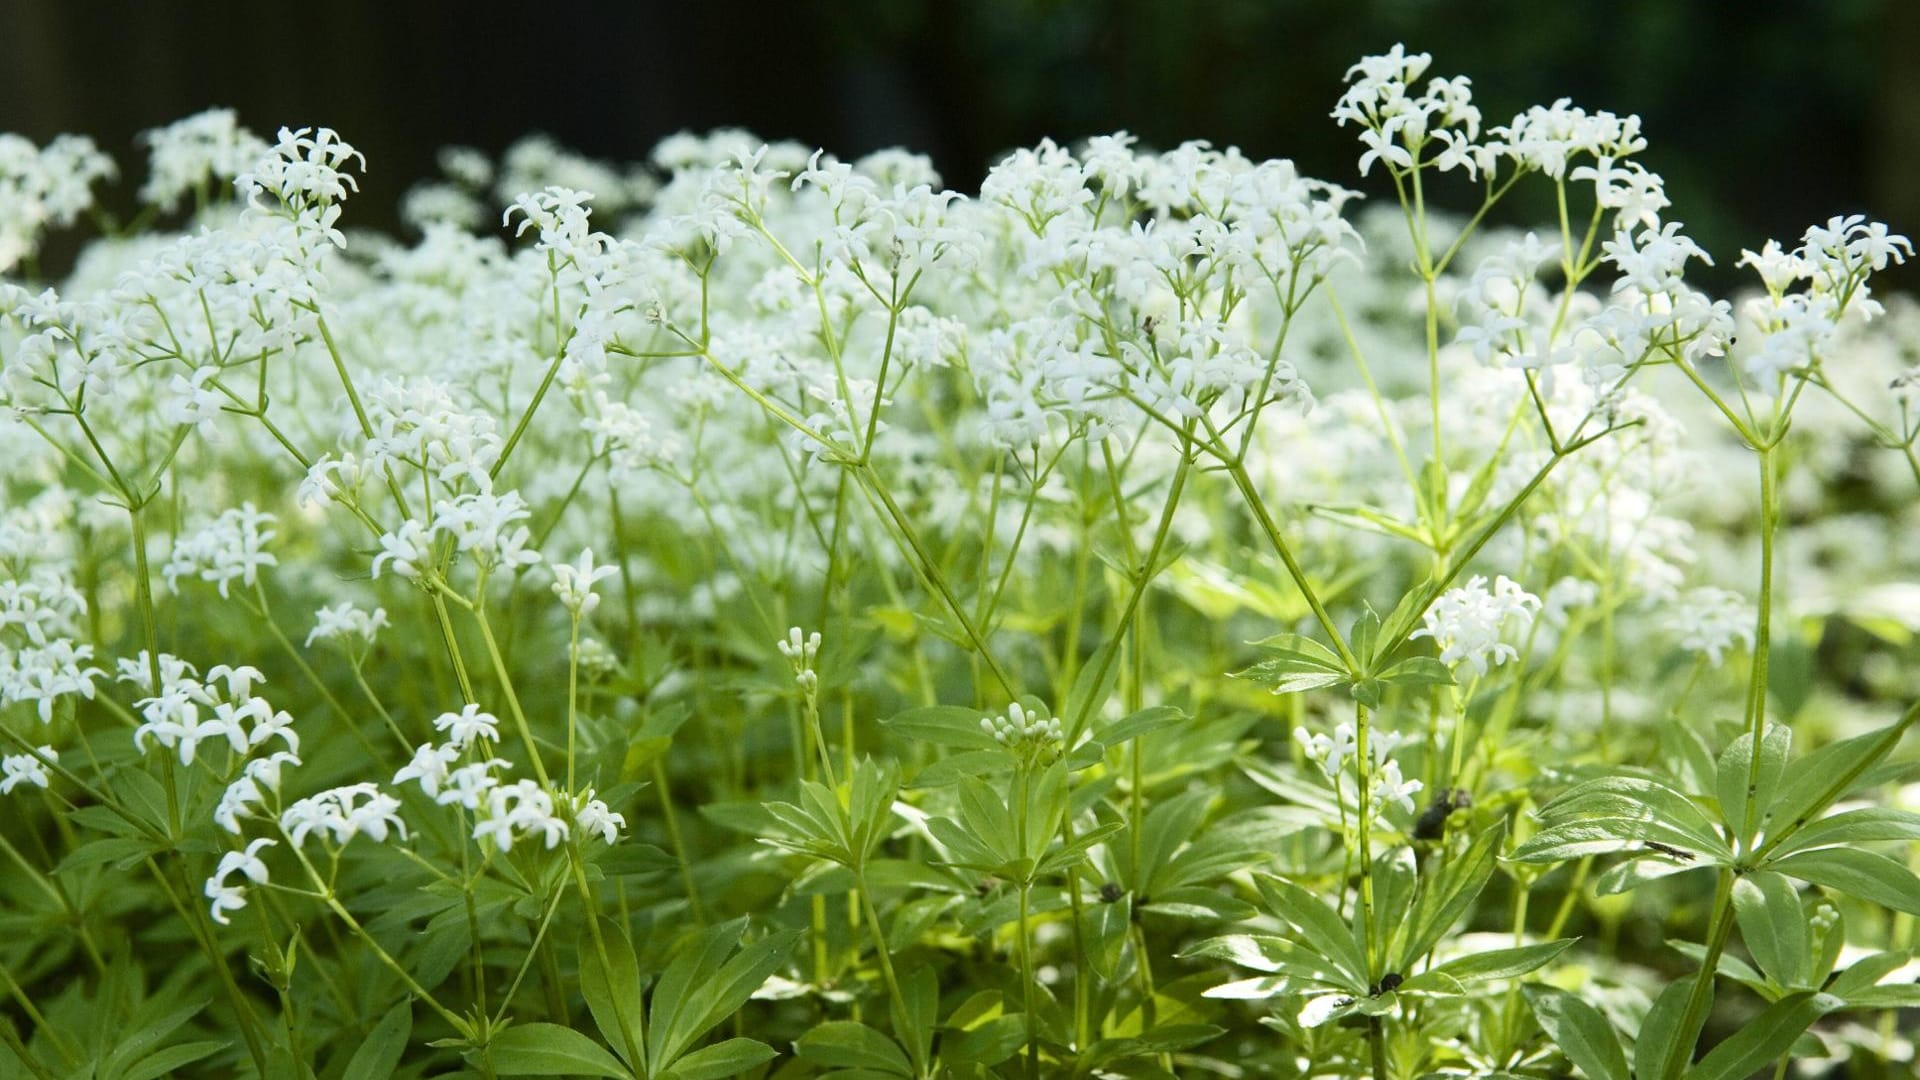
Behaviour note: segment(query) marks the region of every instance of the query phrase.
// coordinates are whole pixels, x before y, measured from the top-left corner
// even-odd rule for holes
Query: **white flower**
[[[397,531],[384,534],[379,538],[382,551],[373,558],[372,573],[377,579],[389,563],[398,574],[417,579],[424,576],[423,570],[430,564],[432,557],[432,534],[425,525],[416,520],[409,519],[403,522]]]
[[[483,804],[489,791],[498,786],[499,780],[493,774],[495,769],[507,769],[512,766],[502,758],[473,763],[451,771],[435,799],[439,805],[459,805],[469,811],[477,811]]]
[[[44,789],[49,787],[50,780],[44,761],[57,761],[58,756],[52,747],[43,745],[37,748],[39,758],[31,754],[8,755],[0,758],[0,795],[10,794],[17,786],[24,784]]]
[[[333,605],[320,607],[315,614],[316,621],[305,642],[310,647],[316,640],[325,641],[358,638],[366,645],[371,645],[378,630],[390,625],[384,608],[376,607],[370,612],[360,609],[348,601]]]
[[[619,572],[614,565],[594,565],[592,548],[582,550],[577,563],[555,563],[550,566],[556,578],[551,588],[562,604],[575,618],[584,618],[592,613],[600,602],[600,597],[593,592],[594,584]]]
[[[598,834],[607,845],[615,845],[620,830],[626,826],[624,815],[612,812],[605,802],[594,797],[594,791],[590,788],[585,792],[575,797],[574,821],[585,834]]]
[[[570,834],[567,823],[555,815],[552,796],[533,780],[523,780],[514,784],[497,786],[488,791],[486,809],[473,829],[473,840],[493,844],[503,853],[509,851],[516,835],[543,838],[545,848],[551,849]]]
[[[1702,654],[1712,666],[1719,666],[1728,650],[1738,643],[1749,648],[1753,646],[1755,628],[1753,612],[1745,597],[1731,591],[1712,587],[1701,587],[1675,597],[1666,619],[1667,627],[1679,636],[1681,648]]]
[[[250,587],[255,585],[260,568],[277,565],[276,558],[262,549],[277,533],[270,527],[277,520],[273,514],[259,511],[249,501],[240,507],[223,511],[215,520],[196,532],[181,538],[162,572],[170,589],[178,593],[178,578],[192,575],[217,585],[222,598],[229,596],[229,586],[236,578]]]
[[[477,704],[469,703],[458,713],[448,712],[441,715],[433,721],[436,730],[447,732],[450,744],[463,750],[477,738],[493,742],[499,741],[498,720],[492,714],[481,711]]]
[[[404,838],[408,835],[405,824],[398,816],[400,801],[379,791],[374,783],[361,783],[327,790],[294,803],[282,813],[280,824],[295,847],[302,846],[309,835],[318,832],[337,846],[344,846],[357,836],[366,835],[377,842],[384,842],[392,831]]]
[[[1497,665],[1519,657],[1517,647],[1502,638],[1503,634],[1528,627],[1541,605],[1540,600],[1503,575],[1498,577],[1490,592],[1485,577],[1476,575],[1465,586],[1452,589],[1436,599],[1423,616],[1424,625],[1410,637],[1431,637],[1441,648],[1440,660],[1450,665],[1465,663],[1478,675],[1486,675],[1490,661]]]
[[[430,797],[437,797],[443,785],[448,781],[452,765],[464,751],[460,745],[451,743],[438,747],[431,743],[423,743],[416,750],[410,763],[399,770],[392,779],[392,784],[399,785],[411,780],[417,780],[424,793]]]
[[[243,775],[227,787],[213,814],[214,821],[228,832],[238,835],[242,832],[240,818],[250,812],[251,808],[262,803],[265,799],[257,782],[252,776]]]
[[[1375,795],[1382,805],[1390,802],[1399,804],[1405,812],[1411,813],[1414,808],[1412,796],[1422,790],[1424,784],[1419,779],[1409,780],[1403,778],[1398,762],[1389,760],[1385,762],[1374,775],[1377,784]]]
[[[247,902],[244,888],[224,885],[216,878],[209,878],[205,885],[204,894],[211,902],[211,916],[214,921],[222,925],[231,925],[227,912],[244,908]]]
[[[229,851],[224,853],[213,876],[205,884],[204,894],[211,902],[211,914],[213,919],[222,925],[231,924],[226,913],[246,907],[245,885],[228,885],[227,879],[237,873],[254,885],[266,884],[269,879],[269,871],[258,853],[266,847],[276,846],[277,841],[267,838],[259,838],[250,842],[244,851]]]
[[[1341,774],[1345,761],[1356,750],[1355,731],[1352,725],[1344,722],[1336,725],[1332,736],[1322,733],[1311,733],[1304,727],[1295,727],[1294,737],[1301,745],[1307,757],[1316,762],[1327,777],[1334,780]]]

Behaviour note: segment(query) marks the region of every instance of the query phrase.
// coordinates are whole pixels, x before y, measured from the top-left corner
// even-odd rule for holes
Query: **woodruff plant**
[[[343,232],[363,158],[326,128],[257,137],[217,110],[151,133],[142,218],[124,227],[92,205],[115,166],[86,139],[0,140],[0,450],[11,464],[0,484],[0,854],[0,1077],[491,1077],[1488,1076],[1663,1080],[1911,1067],[1920,788],[1899,744],[1914,722],[1920,307],[1875,299],[1868,279],[1913,250],[1884,226],[1845,216],[1742,256],[1760,284],[1735,306],[1686,282],[1706,255],[1670,216],[1637,120],[1558,103],[1485,124],[1468,85],[1399,47],[1355,65],[1332,116],[1360,137],[1359,174],[1398,208],[1355,213],[1356,192],[1199,142],[1148,154],[1126,134],[1012,152],[967,199],[905,151],[843,161],[730,131],[668,139],[645,168],[617,169],[529,139],[496,164],[464,149],[405,201],[415,240]],[[33,261],[45,233],[91,215],[101,232],[56,287]],[[1558,219],[1538,234],[1489,225],[1517,186],[1551,195]]]

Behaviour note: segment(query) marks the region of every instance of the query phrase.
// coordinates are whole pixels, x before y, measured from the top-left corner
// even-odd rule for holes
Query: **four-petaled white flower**
[[[567,610],[577,619],[590,615],[600,603],[600,597],[592,591],[596,583],[619,572],[617,567],[612,565],[596,565],[593,561],[593,550],[584,549],[575,563],[554,563],[550,565],[555,577],[552,590]]]
[[[478,704],[468,703],[458,713],[450,712],[444,713],[433,721],[435,729],[447,733],[450,744],[463,749],[477,739],[495,742],[499,741],[498,719],[491,714],[480,710]]]

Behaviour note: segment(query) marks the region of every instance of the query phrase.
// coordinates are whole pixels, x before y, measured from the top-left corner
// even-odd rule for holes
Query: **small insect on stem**
[[[1472,804],[1472,795],[1465,789],[1442,789],[1417,819],[1411,837],[1417,841],[1439,840],[1444,835],[1446,822],[1454,811],[1470,808]]]

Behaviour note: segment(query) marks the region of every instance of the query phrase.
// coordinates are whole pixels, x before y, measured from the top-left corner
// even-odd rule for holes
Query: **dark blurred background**
[[[1677,218],[1728,267],[1740,250],[1843,211],[1869,212],[1908,232],[1920,227],[1920,187],[1908,175],[1920,155],[1920,3],[1915,0],[1552,3],[1541,0],[928,0],[815,0],[488,6],[400,2],[285,4],[0,0],[0,127],[41,141],[64,130],[91,133],[135,181],[142,171],[136,133],[212,105],[231,105],[264,136],[281,124],[333,126],[365,152],[371,165],[349,223],[391,228],[402,192],[433,172],[436,149],[454,142],[497,153],[523,134],[541,130],[589,156],[637,161],[665,134],[731,124],[850,155],[899,144],[930,154],[951,185],[968,191],[1003,150],[1049,135],[1062,140],[1125,128],[1162,148],[1192,137],[1240,146],[1253,157],[1292,156],[1308,173],[1355,185],[1356,142],[1327,118],[1346,66],[1397,41],[1435,54],[1434,73],[1470,75],[1489,123],[1563,95],[1588,108],[1640,113],[1653,146],[1643,159],[1666,177]],[[1514,220],[1548,217],[1545,201],[1512,208]]]

